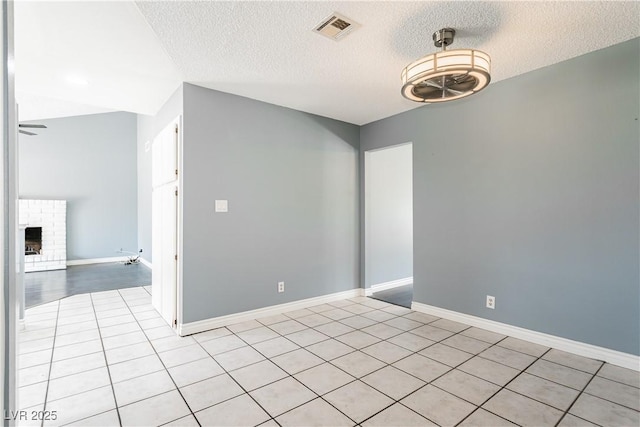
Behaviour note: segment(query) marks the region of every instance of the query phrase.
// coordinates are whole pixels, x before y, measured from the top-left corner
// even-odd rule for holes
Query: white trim
[[[98,258],[89,259],[67,260],[67,266],[82,265],[91,264],[108,263],[121,262],[125,262],[130,258],[126,256],[122,257],[118,257]]]
[[[523,328],[445,309],[416,302],[412,302],[412,310],[459,322],[523,340],[586,357],[602,361],[633,370],[640,371],[640,356],[625,353],[610,349],[576,341]]]
[[[141,257],[140,259],[139,257],[139,262],[144,265],[150,269],[153,269],[152,264],[152,263]]]
[[[330,302],[359,296],[363,296],[363,289],[358,288],[350,290],[296,301],[257,309],[188,323],[180,323],[178,326],[178,335],[185,336],[233,324],[255,319],[271,316],[305,308]]]
[[[399,279],[391,281],[373,285],[371,287],[372,292],[377,292],[394,288],[413,284],[413,277],[406,277],[408,278]]]

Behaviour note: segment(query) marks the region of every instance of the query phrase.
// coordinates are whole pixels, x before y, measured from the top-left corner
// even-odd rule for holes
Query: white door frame
[[[412,141],[406,142],[364,151],[364,158],[364,239],[364,267],[363,271],[364,275],[364,283],[363,281],[365,295],[369,296],[373,294],[371,279],[371,263],[370,258],[371,232],[370,228],[371,224],[371,214],[370,210],[371,206],[370,197],[371,167],[371,157],[372,153],[408,145],[414,146]],[[413,152],[412,154],[412,162],[413,160]]]
[[[153,155],[154,147],[159,138],[166,132],[176,133],[174,137],[176,154],[175,171],[175,176],[164,181],[159,187],[171,187],[172,191],[176,190],[176,197],[175,228],[176,232],[175,249],[175,254],[177,258],[175,266],[175,280],[176,288],[173,290],[174,300],[171,304],[173,305],[173,319],[170,326],[178,331],[178,325],[182,323],[182,269],[182,182],[181,178],[182,164],[182,116],[178,116],[173,120],[155,137],[152,146],[152,173],[153,175],[155,161]],[[152,274],[161,270],[161,262],[160,255],[153,251],[152,256],[157,260],[152,265]],[[153,244],[154,239],[161,238],[157,234],[156,228],[152,224],[152,247],[158,247]],[[152,222],[155,214],[155,208],[152,194]],[[152,191],[157,187],[152,178]],[[154,306],[155,306],[158,300],[154,300]],[[153,279],[152,281],[152,291],[153,289]],[[160,307],[155,307],[159,311]]]

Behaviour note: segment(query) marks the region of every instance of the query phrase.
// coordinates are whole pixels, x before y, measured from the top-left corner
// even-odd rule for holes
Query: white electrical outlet
[[[285,287],[284,289],[285,283],[283,282],[278,282],[278,291],[279,293],[283,293],[285,289]]]
[[[487,295],[486,298],[486,307],[490,309],[495,309],[495,297],[493,296]]]

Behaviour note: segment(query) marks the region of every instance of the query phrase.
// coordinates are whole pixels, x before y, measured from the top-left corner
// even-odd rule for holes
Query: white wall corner
[[[564,338],[478,317],[412,301],[412,310],[462,323],[512,337],[575,354],[581,356],[603,361],[615,365],[640,372],[640,356],[635,355]]]

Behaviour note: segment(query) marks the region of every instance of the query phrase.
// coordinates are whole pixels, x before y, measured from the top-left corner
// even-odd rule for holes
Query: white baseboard
[[[413,284],[413,277],[409,277],[386,282],[378,284],[373,285],[368,289],[371,289],[371,293],[382,291],[390,289],[407,285]]]
[[[141,257],[140,256],[139,261],[140,263],[144,265],[150,269],[153,269],[152,264],[152,263]]]
[[[124,262],[129,258],[125,256],[121,256],[119,257],[96,258],[90,259],[67,260],[66,264],[68,266],[83,265],[92,264],[107,263]]]
[[[184,336],[193,334],[238,323],[250,320],[276,315],[338,300],[360,296],[363,296],[363,289],[358,288],[350,290],[326,295],[272,306],[257,309],[188,323],[178,324],[178,335]]]
[[[510,325],[429,305],[416,302],[412,302],[412,310],[455,321],[505,335],[586,357],[607,362],[611,364],[638,371],[640,370],[640,356],[638,356],[564,338]]]

